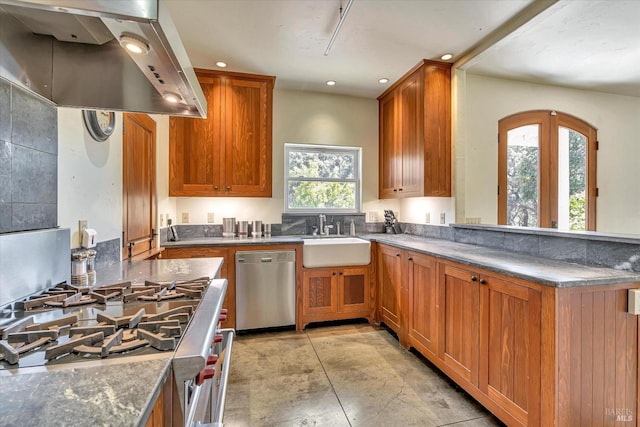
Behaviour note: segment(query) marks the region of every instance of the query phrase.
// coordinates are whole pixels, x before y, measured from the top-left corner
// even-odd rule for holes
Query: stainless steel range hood
[[[201,117],[206,117],[206,101],[182,43],[163,0],[0,0],[0,76],[50,100],[59,106],[102,109]],[[120,45],[122,35],[140,39],[148,48],[148,55],[132,54]],[[179,94],[182,102],[170,103],[162,96],[167,93]]]

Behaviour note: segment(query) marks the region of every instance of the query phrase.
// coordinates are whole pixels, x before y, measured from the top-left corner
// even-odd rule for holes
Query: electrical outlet
[[[189,213],[187,212],[183,212],[181,216],[182,220],[182,223],[185,224],[189,223]]]
[[[369,211],[369,222],[377,222],[378,220],[378,216],[376,211]]]
[[[79,220],[78,222],[80,239],[82,239],[82,235],[84,230],[88,228],[88,220]]]
[[[207,217],[207,222],[210,223],[214,223],[214,212],[208,212]]]
[[[428,224],[431,222],[430,219],[430,212],[426,212],[425,217],[425,223]]]
[[[160,227],[164,227],[165,219],[165,214],[160,214]]]
[[[442,212],[440,215],[440,224],[445,224],[446,222],[446,216],[445,212]]]

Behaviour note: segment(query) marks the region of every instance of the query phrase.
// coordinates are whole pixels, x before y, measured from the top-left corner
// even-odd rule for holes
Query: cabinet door
[[[303,272],[303,315],[334,314],[337,310],[337,290],[338,276],[337,269],[314,269]]]
[[[192,118],[170,117],[169,196],[210,196],[223,195],[221,170],[224,148],[222,141],[221,103],[222,81],[219,76],[199,76],[199,81],[207,101],[207,119]]]
[[[437,351],[437,338],[440,332],[440,325],[438,317],[438,290],[435,258],[420,254],[409,252],[407,257],[408,263],[407,271],[409,291],[408,335],[411,344],[420,350],[430,352],[435,355]]]
[[[474,385],[478,386],[479,348],[479,287],[477,273],[443,264],[441,270],[441,283],[444,287],[443,292],[443,299],[440,303],[440,307],[444,309],[444,321],[445,331],[442,339],[440,351],[445,364],[449,366],[453,372]]]
[[[419,69],[406,79],[398,89],[399,93],[399,116],[400,138],[399,143],[401,164],[397,191],[400,197],[422,196],[423,168],[423,139],[422,124],[423,108],[422,69]]]
[[[541,293],[537,290],[483,275],[480,280],[480,312],[481,316],[480,329],[480,369],[479,388],[493,400],[497,402],[524,425],[540,425],[540,373],[541,343],[540,339],[541,315]]]
[[[389,246],[381,245],[379,252],[378,270],[379,274],[380,306],[380,311],[381,321],[385,322],[389,327],[399,334],[401,330],[401,282],[402,278],[401,263],[401,250]]]
[[[400,158],[401,154],[398,147],[398,136],[399,128],[396,124],[396,115],[397,105],[396,92],[392,92],[379,101],[379,134],[380,138],[379,145],[379,198],[390,198],[397,197],[397,190],[400,173]]]
[[[227,249],[211,247],[195,247],[173,248],[166,248],[161,257],[164,259],[196,258],[217,257],[222,257],[224,261],[216,278],[226,278],[228,281],[227,290],[222,307],[227,309],[227,320],[221,324],[223,328],[235,328],[235,280],[228,267],[229,260],[234,258],[229,256]]]
[[[339,271],[339,291],[338,312],[369,312],[369,271],[368,267],[354,267],[352,268],[345,268]]]
[[[423,157],[424,165],[424,183],[423,196],[434,196],[447,197],[451,195],[451,65],[443,63],[427,63],[424,68],[424,125],[423,129],[424,153]]]
[[[225,84],[225,178],[224,191],[227,196],[250,196],[271,197],[272,160],[271,123],[272,83],[264,81],[256,81],[228,78]]]

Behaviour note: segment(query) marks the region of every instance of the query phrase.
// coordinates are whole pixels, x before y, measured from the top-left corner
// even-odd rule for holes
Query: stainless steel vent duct
[[[163,0],[0,0],[0,76],[48,99],[60,106],[102,109],[198,117],[206,117],[206,101],[182,43]],[[145,56],[131,53],[120,45],[122,35],[140,39],[149,49]],[[165,101],[164,94],[178,94],[182,102],[172,103]]]

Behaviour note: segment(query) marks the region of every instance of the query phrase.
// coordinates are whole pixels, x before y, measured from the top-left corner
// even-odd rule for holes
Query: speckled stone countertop
[[[162,246],[167,248],[176,247],[205,246],[228,246],[235,245],[239,246],[250,245],[269,245],[292,244],[303,244],[302,236],[275,236],[268,238],[234,238],[210,237],[190,238],[173,242],[169,241],[163,242]]]
[[[164,352],[146,355],[99,360],[11,370],[0,370],[0,426],[144,426],[168,373],[174,352]],[[118,263],[97,271],[97,286],[128,280],[138,284],[146,280],[163,281],[191,279],[206,276],[215,278],[222,264],[223,258],[201,258],[197,259],[151,260]]]
[[[640,282],[640,274],[636,273],[606,268],[588,266],[566,262],[556,261],[474,245],[453,242],[445,240],[425,238],[404,234],[395,235],[385,234],[372,234],[359,237],[374,241],[391,245],[401,248],[411,250],[467,265],[473,267],[479,268],[553,287],[570,287],[635,282]]]
[[[0,371],[0,426],[79,426],[144,426],[169,371],[172,353],[144,357],[144,360],[131,361],[132,357],[113,360],[59,365],[56,369],[30,368],[14,371]]]

